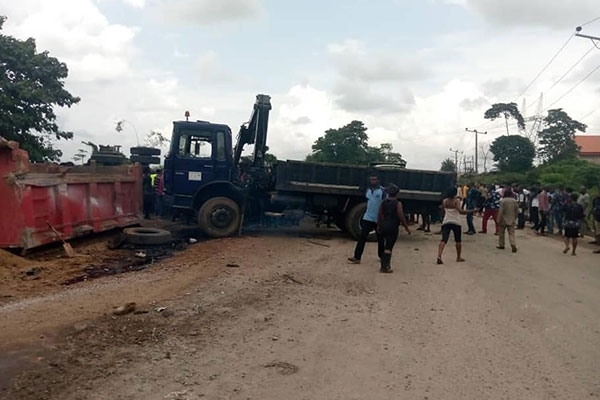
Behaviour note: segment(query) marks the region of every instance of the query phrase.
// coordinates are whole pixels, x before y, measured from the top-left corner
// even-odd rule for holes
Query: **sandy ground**
[[[293,232],[275,232],[197,243],[144,270],[63,286],[61,273],[44,269],[34,281],[25,280],[30,290],[17,291],[14,281],[26,266],[14,266],[0,283],[3,296],[0,316],[0,399],[329,399],[600,399],[600,255],[591,253],[591,247],[581,247],[577,257],[562,254],[561,241],[536,237],[527,231],[518,233],[519,254],[495,249],[495,235],[465,237],[465,263],[454,263],[454,248],[447,247],[444,266],[434,265],[438,236],[419,233],[399,238],[393,260],[394,274],[379,274],[374,245],[369,244],[361,266],[345,263],[355,244],[338,232],[318,230],[309,239]],[[107,252],[96,242],[75,249],[96,258]],[[112,315],[113,307],[136,301],[137,312],[122,316]],[[58,271],[57,254],[48,256]]]

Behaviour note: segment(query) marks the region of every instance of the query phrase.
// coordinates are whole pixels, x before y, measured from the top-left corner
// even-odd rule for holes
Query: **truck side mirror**
[[[197,156],[200,154],[200,142],[198,141],[196,141],[194,147],[194,155]]]

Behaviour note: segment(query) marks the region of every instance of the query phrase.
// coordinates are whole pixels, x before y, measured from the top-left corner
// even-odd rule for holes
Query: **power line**
[[[580,25],[580,26],[584,26],[594,22],[598,20],[600,20],[600,16],[598,17],[597,17],[585,23]]]
[[[560,48],[553,56],[547,64],[543,67],[529,84],[515,99],[516,100],[522,96],[535,82],[541,75],[554,61],[567,45],[573,38],[575,35],[575,33],[572,33],[562,46]]]
[[[598,65],[591,71],[573,86],[562,95],[543,110],[544,111],[548,110],[549,109],[570,93],[583,82],[599,69],[600,69],[600,65]]]

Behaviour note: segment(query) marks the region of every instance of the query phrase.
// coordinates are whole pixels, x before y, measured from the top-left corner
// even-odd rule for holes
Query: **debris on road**
[[[230,263],[226,264],[226,267],[231,268],[239,268],[240,266],[239,264],[233,263]]]
[[[136,303],[134,302],[130,302],[118,307],[113,310],[113,315],[117,315],[119,316],[128,314],[134,312],[136,308]]]
[[[160,313],[161,312],[165,311],[168,308],[166,307],[158,307],[154,309],[156,310],[155,311]]]
[[[316,241],[308,239],[307,241],[310,243],[321,246],[326,247],[331,247],[330,245],[322,243],[320,243]]]
[[[194,244],[198,242],[198,240],[194,238],[189,238],[188,242],[191,244]]]
[[[135,253],[135,257],[141,258],[145,258],[147,256],[145,252],[141,251],[139,251]]]
[[[264,368],[276,368],[281,375],[290,375],[295,373],[299,371],[299,368],[295,365],[290,363],[279,361],[277,361],[264,365]]]
[[[301,281],[292,276],[293,275],[287,274],[283,274],[283,278],[284,278],[294,283],[302,285],[305,283]]]

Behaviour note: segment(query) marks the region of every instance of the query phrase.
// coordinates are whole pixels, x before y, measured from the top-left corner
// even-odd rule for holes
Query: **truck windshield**
[[[212,142],[213,142],[211,133],[207,132],[198,132],[182,131],[180,135],[178,152],[178,156],[188,158],[197,158],[208,159],[212,158],[213,148]]]

